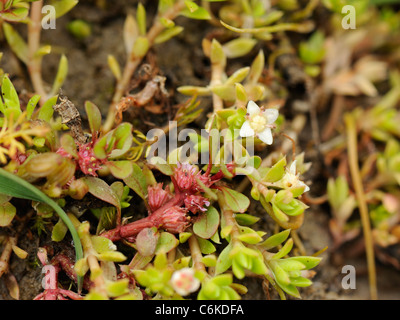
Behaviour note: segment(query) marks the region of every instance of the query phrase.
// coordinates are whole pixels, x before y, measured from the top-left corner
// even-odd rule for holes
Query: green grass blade
[[[0,193],[17,198],[19,198],[41,202],[45,203],[54,209],[59,216],[66,225],[71,233],[75,248],[76,258],[76,262],[83,257],[83,251],[81,241],[75,228],[68,216],[58,204],[33,185],[19,177],[8,172],[0,167]],[[81,291],[83,280],[79,275],[77,279],[78,283],[78,290]]]

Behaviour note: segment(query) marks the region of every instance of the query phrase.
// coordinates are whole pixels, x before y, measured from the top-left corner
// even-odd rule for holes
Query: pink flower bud
[[[103,161],[99,159],[96,158],[93,151],[93,144],[91,141],[90,143],[79,145],[78,158],[78,163],[81,170],[84,174],[88,175],[97,176],[97,175],[96,171],[100,169]]]
[[[148,189],[148,202],[151,212],[155,211],[161,207],[172,198],[172,194],[170,193],[168,185],[165,190],[162,188],[163,184],[159,183],[155,186],[149,186]]]
[[[182,164],[178,163],[178,165],[174,172],[174,176],[176,183],[176,184],[180,191],[184,191],[191,192],[193,193],[198,191],[200,188],[196,180],[201,174],[200,173],[196,167],[186,163]]]
[[[210,203],[206,198],[200,195],[190,195],[184,199],[184,203],[187,210],[191,211],[194,215],[195,214],[199,211],[205,211],[208,209],[204,207],[206,206],[207,208],[210,204]]]
[[[188,227],[189,223],[188,222],[188,218],[186,214],[187,210],[178,206],[174,206],[165,210],[163,214],[159,218],[158,223],[167,231],[173,233],[180,233],[184,231]]]

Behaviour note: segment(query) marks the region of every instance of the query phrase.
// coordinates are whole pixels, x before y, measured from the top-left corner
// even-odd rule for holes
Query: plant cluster
[[[0,1],[0,24],[9,47],[27,68],[34,91],[27,103],[22,103],[8,74],[1,74],[0,125],[0,227],[11,228],[28,207],[38,233],[50,228],[52,242],[64,242],[72,236],[75,257],[44,247],[38,248],[38,259],[46,271],[46,287],[35,299],[189,299],[236,300],[248,292],[242,278],[257,277],[283,299],[289,296],[300,298],[301,288],[310,286],[322,251],[307,256],[296,231],[302,226],[308,208],[307,193],[313,187],[301,179],[312,164],[304,162],[304,153],[296,155],[297,139],[304,125],[304,114],[300,113],[291,119],[286,119],[285,102],[289,94],[282,84],[284,80],[283,58],[289,56],[302,66],[302,76],[310,83],[320,78],[323,94],[343,104],[345,95],[379,95],[374,82],[385,80],[387,64],[373,56],[363,56],[353,63],[351,57],[366,35],[350,38],[337,28],[339,1],[310,1],[303,7],[296,1],[278,1],[272,6],[263,0],[219,1],[160,0],[152,22],[144,4],[138,3],[135,15],[128,15],[122,28],[127,61],[122,69],[111,53],[107,61],[116,81],[114,94],[104,121],[100,109],[88,100],[84,105],[86,125],[74,104],[60,90],[68,73],[68,59],[61,55],[58,71],[50,92],[45,88],[41,73],[43,57],[51,52],[51,46],[40,46],[40,21],[43,1]],[[346,171],[328,183],[327,198],[332,208],[331,230],[337,247],[359,235],[360,224],[348,222],[353,212],[367,202],[374,243],[386,247],[399,242],[398,200],[400,135],[397,124],[400,77],[396,71],[391,76],[391,90],[373,107],[367,110],[355,109],[346,115],[346,131],[333,138],[335,123],[327,125],[320,149],[334,161],[335,156],[344,153],[345,141],[358,130],[361,146],[375,151],[361,158],[361,171],[350,167],[351,179]],[[175,128],[195,128],[195,120],[205,119],[203,130],[208,133],[206,137],[194,130],[189,135],[192,153],[188,156],[184,145],[179,145],[165,157],[148,155],[157,143],[124,119],[124,112],[131,108],[147,106],[154,97],[172,98],[165,88],[165,78],[158,75],[151,78],[140,93],[128,94],[130,83],[151,49],[186,31],[175,21],[178,16],[207,21],[224,36],[204,37],[201,46],[210,66],[208,85],[198,86],[187,83],[175,89],[177,93],[190,97],[187,102],[180,105],[174,116]],[[318,5],[331,12],[333,33],[330,38],[317,28],[311,18]],[[390,41],[399,29],[393,12],[376,10],[373,17],[377,23],[387,26],[385,35]],[[12,250],[22,259],[28,254],[16,245],[16,238],[8,237],[0,262],[7,265]],[[90,34],[90,26],[83,21],[74,21],[67,27],[74,36],[81,39]],[[76,0],[54,1],[58,18],[78,4]],[[288,31],[313,34],[296,46],[290,43]],[[65,272],[76,286],[64,290],[58,283],[58,272]],[[328,59],[330,55],[340,52],[339,42],[348,37],[344,60]],[[250,65],[233,70],[230,61],[251,57]],[[27,42],[12,25],[16,22],[28,25]],[[368,182],[361,197],[355,181],[360,176]],[[358,1],[363,19],[358,20],[361,26],[369,18],[363,1]],[[354,146],[349,138],[349,162],[353,161]],[[210,114],[198,107],[204,101],[209,104]],[[166,136],[172,128],[166,126],[160,129]],[[271,50],[266,59],[265,43]],[[350,179],[356,190],[354,195],[349,184]],[[14,280],[12,287],[15,297],[17,285]],[[376,49],[383,42],[370,44]],[[335,112],[331,121],[340,120]]]

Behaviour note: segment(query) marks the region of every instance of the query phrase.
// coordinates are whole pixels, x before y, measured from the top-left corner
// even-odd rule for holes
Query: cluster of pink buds
[[[76,161],[81,171],[86,175],[97,176],[97,172],[101,167],[104,162],[104,160],[96,158],[94,154],[93,147],[94,146],[93,141],[85,144],[78,144],[78,149]],[[61,147],[57,151],[57,153],[64,157],[68,158],[73,159],[72,155],[67,152]]]
[[[200,195],[190,195],[184,199],[184,204],[187,210],[188,210],[194,214],[196,214],[200,211],[204,212],[208,209],[206,207],[210,206],[210,202],[204,197]]]
[[[184,231],[189,225],[188,220],[189,222],[189,218],[187,215],[187,209],[177,206],[172,206],[174,207],[167,208],[160,217],[159,223],[163,228],[169,232],[174,233],[179,233]]]
[[[156,184],[158,185],[148,187],[148,204],[151,212],[154,212],[168,202],[173,196],[169,190],[169,189],[168,185],[166,189],[163,189],[163,184],[161,183]]]
[[[174,186],[174,195],[170,191],[168,187],[164,189],[162,183],[148,188],[148,197],[149,215],[144,218],[125,225],[121,225],[113,229],[102,233],[102,236],[106,237],[113,241],[117,241],[123,238],[131,240],[143,229],[154,227],[161,228],[172,233],[179,233],[184,231],[190,224],[191,217],[190,214],[195,214],[206,211],[211,203],[200,193],[204,192],[203,188],[217,188],[213,185],[224,176],[221,171],[214,175],[210,174],[211,167],[206,172],[202,174],[197,167],[187,164],[178,164],[171,179]],[[227,166],[229,171],[232,171],[233,166]]]

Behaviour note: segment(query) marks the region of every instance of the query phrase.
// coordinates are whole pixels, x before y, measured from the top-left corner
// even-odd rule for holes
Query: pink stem
[[[65,272],[68,277],[76,283],[77,281],[77,275],[74,268],[74,262],[67,256],[63,254],[57,254],[57,255],[53,257],[52,262],[53,266],[59,264],[61,268]],[[85,277],[83,283],[83,287],[87,290],[89,290],[92,284],[89,278]]]
[[[112,241],[116,241],[137,235],[143,228],[160,227],[160,219],[163,213],[168,209],[174,206],[179,206],[183,205],[183,201],[186,195],[181,193],[177,190],[175,197],[170,200],[163,206],[155,211],[147,217],[141,219],[122,226],[119,226],[113,229],[106,231],[100,235],[107,238]]]
[[[59,294],[60,294],[74,300],[80,300],[82,299],[82,295],[81,297],[80,295],[69,290],[61,289],[59,289]],[[60,296],[59,297],[60,299]]]

